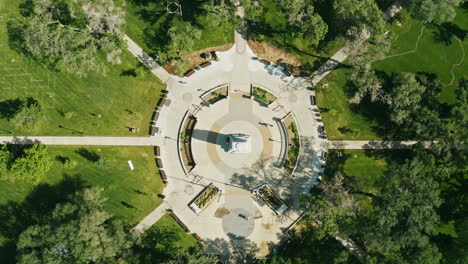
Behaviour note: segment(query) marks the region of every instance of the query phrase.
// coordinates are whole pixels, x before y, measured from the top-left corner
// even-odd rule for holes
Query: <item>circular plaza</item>
[[[254,251],[256,256],[265,256],[269,254],[274,244],[287,237],[287,230],[300,216],[299,196],[308,193],[322,171],[324,162],[320,158],[320,143],[316,113],[310,102],[311,93],[303,79],[284,75],[279,67],[273,65],[267,66],[257,59],[248,47],[243,52],[234,47],[227,51],[218,53],[219,62],[197,72],[192,77],[169,81],[167,100],[171,102],[161,109],[158,129],[164,137],[164,145],[158,165],[167,178],[167,185],[164,191],[165,201],[176,216],[207,246],[207,250],[217,254],[231,254],[234,241],[240,241]]]

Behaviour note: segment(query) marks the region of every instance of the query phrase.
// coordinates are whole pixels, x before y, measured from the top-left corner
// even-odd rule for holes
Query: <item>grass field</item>
[[[127,12],[126,20],[127,22],[127,34],[138,44],[144,49],[151,53],[154,52],[163,45],[167,38],[162,39],[167,30],[171,25],[175,25],[181,21],[177,14],[168,14],[167,10],[165,5],[150,3],[138,3],[138,1],[127,1],[125,8]],[[193,1],[182,1],[183,17],[184,20],[194,20],[195,24],[201,29],[201,38],[195,41],[193,48],[190,52],[234,42],[234,27],[232,23],[224,24],[221,27],[214,23],[215,19],[213,14],[203,15],[196,15],[201,10],[197,10],[200,4]]]
[[[393,38],[392,48],[388,55],[392,57],[373,63],[374,68],[387,72],[425,72],[437,74],[444,85],[444,87],[439,98],[441,102],[452,103],[455,97],[454,92],[457,81],[462,77],[468,75],[468,57],[463,60],[463,48],[468,53],[468,41],[464,40],[464,37],[460,37],[461,45],[453,33],[468,30],[468,9],[457,8],[457,15],[448,31],[443,29],[442,27],[428,26],[423,29],[423,25],[419,21],[412,19],[407,12],[402,11],[400,17],[401,27],[394,23],[387,25],[387,30],[390,31]],[[458,64],[462,62],[459,66],[454,69],[454,78],[452,83],[452,68],[454,64]],[[394,55],[405,53],[411,51],[416,51],[412,53],[399,56]],[[420,35],[418,46],[416,50],[416,44]]]
[[[344,90],[346,82],[346,69],[336,69],[321,82],[330,84],[327,88],[319,88],[317,94],[317,103],[321,110],[321,116],[323,120],[328,138],[332,140],[356,140],[363,139],[372,140],[381,138],[376,131],[379,126],[378,122],[373,118],[375,113],[370,110],[366,110],[362,105],[358,105],[350,104]],[[345,132],[348,129],[354,132]]]
[[[333,150],[329,152],[329,156],[325,173],[326,177],[332,177],[337,172],[341,172],[345,179],[346,184],[360,191],[374,193],[378,193],[378,189],[374,185],[377,179],[383,176],[385,171],[387,168],[387,163],[384,157],[374,155],[364,150]],[[363,209],[372,209],[370,198],[366,196],[356,194],[355,197]],[[386,155],[390,155],[391,151],[387,151]],[[341,157],[338,156],[338,152],[342,153]]]
[[[159,205],[163,201],[157,196],[162,192],[163,186],[160,178],[156,173],[153,150],[151,147],[86,147],[84,151],[78,147],[67,147],[49,146],[48,151],[53,160],[53,165],[46,177],[38,186],[34,187],[29,184],[17,182],[1,182],[0,187],[0,223],[7,223],[11,221],[23,223],[29,222],[21,217],[29,217],[34,218],[35,213],[44,214],[46,210],[42,211],[40,207],[54,207],[57,202],[79,189],[92,186],[101,188],[105,197],[109,200],[105,201],[105,208],[112,214],[122,220],[129,227],[134,226]],[[110,164],[106,167],[99,166],[89,160],[96,155],[105,158]],[[66,169],[58,157],[68,157],[75,167]],[[22,208],[33,211],[30,216],[20,214]],[[135,170],[130,171],[127,160],[132,160]],[[9,211],[16,212],[10,215]],[[81,151],[81,155],[76,151]]]
[[[169,215],[166,214],[143,234],[140,245],[137,249],[142,256],[141,263],[167,263],[167,261],[176,257],[179,252],[186,251],[196,246],[197,246],[197,241],[192,235],[184,231],[182,227]]]
[[[51,70],[24,55],[13,50],[8,44],[7,23],[13,19],[17,19],[21,17],[18,13],[18,5],[21,0],[0,0],[0,63],[0,135],[10,134],[15,135],[82,135],[107,135],[111,136],[118,135],[147,135],[147,128],[151,118],[152,111],[160,95],[160,91],[166,87],[157,78],[148,72],[140,79],[129,76],[124,76],[124,72],[134,69],[139,66],[138,61],[127,52],[123,53],[122,64],[118,65],[109,65],[107,74],[94,73],[82,78],[69,74],[62,73]],[[45,111],[47,118],[36,130],[25,130],[14,127],[4,116],[4,109],[8,108],[8,100],[31,97],[37,100]],[[141,132],[134,134],[130,133],[128,127],[139,127]],[[64,119],[64,113],[72,113],[72,118]]]

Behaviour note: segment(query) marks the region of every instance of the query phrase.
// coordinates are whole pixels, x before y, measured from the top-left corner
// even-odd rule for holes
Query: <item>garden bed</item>
[[[182,160],[187,173],[188,173],[194,168],[196,164],[193,157],[191,146],[191,141],[193,130],[196,124],[197,120],[193,115],[189,115],[186,119],[183,126],[182,131],[179,138],[181,144],[180,148]]]
[[[189,205],[189,206],[194,212],[198,214],[200,212],[206,207],[207,207],[210,202],[216,197],[216,195],[220,193],[220,189],[211,183],[207,187],[203,189]]]
[[[267,105],[269,105],[274,102],[277,98],[276,96],[264,89],[257,86],[252,85],[251,90],[252,96],[257,100]]]
[[[281,199],[276,196],[266,185],[263,185],[258,188],[254,190],[254,193],[258,194],[272,209],[276,213],[280,215],[281,214],[285,212],[288,208]]]
[[[290,114],[282,121],[287,129],[288,144],[288,148],[286,160],[284,164],[284,168],[287,173],[292,174],[296,166],[299,154],[300,148],[300,143],[298,129],[292,114]]]
[[[210,104],[213,104],[219,101],[228,97],[228,86],[226,85],[218,88],[212,89],[214,90],[207,92],[204,96],[203,94],[202,99],[206,102]]]

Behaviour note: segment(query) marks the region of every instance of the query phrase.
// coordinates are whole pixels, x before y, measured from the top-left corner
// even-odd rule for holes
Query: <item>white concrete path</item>
[[[327,141],[325,147],[328,149],[410,149],[414,144],[422,143],[423,147],[428,148],[433,144],[438,142],[425,141],[419,142],[421,141]]]
[[[311,76],[311,82],[314,87],[317,84],[330,73],[349,56],[351,47],[344,47],[339,50],[327,61],[314,72]],[[387,22],[403,8],[400,4],[394,3],[384,12],[384,22]],[[364,41],[368,39],[364,39]]]
[[[127,43],[127,48],[130,52],[133,55],[149,69],[155,75],[164,83],[165,83],[170,79],[172,75],[170,74],[152,58],[141,48],[132,40],[126,35],[125,34],[124,39]]]
[[[153,225],[168,212],[166,211],[172,207],[166,202],[164,202],[161,204],[153,211],[148,215],[130,231],[133,233],[136,234],[141,234]]]
[[[49,136],[0,136],[0,144],[34,144],[57,145],[98,145],[121,146],[149,146],[160,145],[163,141],[163,137],[71,137]]]

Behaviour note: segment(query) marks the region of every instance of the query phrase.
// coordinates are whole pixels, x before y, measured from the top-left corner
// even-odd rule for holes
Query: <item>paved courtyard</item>
[[[318,137],[318,121],[309,97],[314,93],[307,89],[308,80],[286,76],[280,67],[267,66],[254,59],[255,55],[247,45],[238,50],[237,45],[246,45],[242,43],[237,43],[229,50],[218,54],[219,61],[187,78],[172,77],[168,82],[170,106],[162,108],[158,126],[164,139],[161,146],[163,167],[169,180],[164,192],[166,202],[191,231],[203,238],[210,252],[225,254],[232,253],[232,244],[237,240],[261,257],[267,255],[275,244],[285,237],[284,231],[301,215],[298,198],[302,194],[306,194],[313,185],[317,183],[317,178],[322,169],[323,162],[318,157],[324,141]],[[293,115],[297,125],[301,143],[299,159],[295,172],[290,176],[283,168],[284,156],[287,146],[278,121],[289,114]],[[196,165],[191,171],[185,169],[181,158],[179,138],[183,121],[186,115],[192,115],[198,119],[192,133],[191,143],[193,156]],[[253,195],[251,190],[265,184],[289,207],[284,214],[279,215],[257,196]],[[251,153],[227,153],[226,137],[230,134],[245,134],[251,136]],[[188,205],[211,183],[222,191],[207,206],[196,214]],[[261,104],[250,97],[251,84],[264,88],[279,98],[270,105]],[[228,86],[229,93],[228,97],[208,106],[202,99],[203,95],[222,85]],[[231,246],[219,247],[221,242]]]

